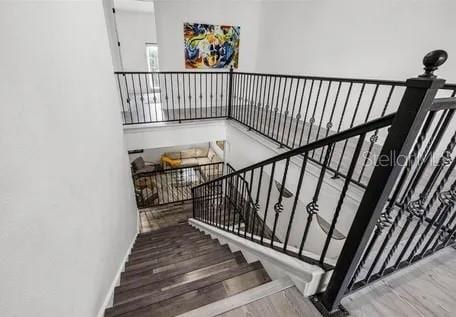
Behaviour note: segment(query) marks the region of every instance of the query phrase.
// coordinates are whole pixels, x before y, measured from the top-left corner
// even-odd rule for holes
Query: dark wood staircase
[[[259,261],[248,264],[240,252],[231,252],[227,246],[222,246],[216,241],[187,224],[181,224],[138,235],[121,278],[120,285],[115,288],[113,307],[106,309],[105,317],[120,316],[175,316],[255,287],[270,281],[269,277]]]

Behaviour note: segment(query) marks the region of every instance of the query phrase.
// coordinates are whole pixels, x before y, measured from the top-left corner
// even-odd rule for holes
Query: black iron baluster
[[[142,87],[140,74],[139,73],[137,74],[138,80],[140,91],[140,98],[142,107],[143,117],[143,122],[146,122],[144,106],[144,100]]]
[[[250,77],[249,75],[249,85],[247,99],[248,97],[247,106],[247,112],[246,123],[248,127],[249,131],[251,129],[252,125],[251,120],[253,108],[252,94],[254,93],[255,77],[255,75],[251,75]]]
[[[288,97],[286,99],[286,109],[284,113],[284,123],[281,135],[280,144],[280,146],[283,146],[284,139],[286,126],[287,122],[287,118],[289,113],[289,107],[291,94],[293,83],[293,78],[292,78],[289,85]],[[284,88],[284,93],[285,91],[285,86]]]
[[[152,90],[153,94],[154,109],[155,115],[155,121],[159,121],[159,119],[157,107],[157,101],[155,89],[156,89],[154,82],[153,73],[151,73]],[[151,106],[151,104],[148,105]]]
[[[199,73],[199,103],[200,117],[203,118],[203,103],[202,86],[202,73]]]
[[[131,100],[129,92],[128,85],[127,77],[124,73],[123,75],[124,79],[126,88],[127,100],[126,100],[127,102],[130,114],[130,118],[131,122],[129,123],[134,123],[132,113],[131,104]]]
[[[276,123],[277,114],[279,110],[279,103],[281,86],[282,82],[282,78],[280,76],[279,81],[279,83],[277,91],[276,102],[276,104],[274,110],[274,118],[272,128],[272,133],[270,137],[273,138],[274,138],[275,125]]]
[[[312,131],[313,125],[315,121],[315,116],[318,105],[318,103],[320,95],[322,83],[324,81],[320,80],[318,87],[317,94],[314,105],[314,107],[311,118],[309,120],[310,125],[309,129],[306,143],[308,144],[309,143]]]
[[[298,132],[298,128],[301,116],[302,105],[304,97],[305,89],[307,84],[307,80],[305,77],[304,81],[304,85],[303,83],[302,89],[299,107],[299,109],[296,115],[296,122],[293,140],[292,145],[291,147],[294,148],[296,147],[296,137]],[[304,129],[304,124],[303,127]],[[301,137],[302,139],[302,136]]]
[[[326,153],[323,165],[322,165],[316,188],[311,202],[306,206],[306,210],[308,214],[306,225],[304,231],[299,250],[299,255],[301,258],[304,247],[310,228],[314,215],[318,213],[319,209],[318,200],[322,185],[325,175],[329,158],[333,148],[334,144],[327,145]],[[305,154],[308,155],[308,153]]]
[[[276,81],[277,77],[274,77],[273,89],[272,92],[271,96],[271,100],[269,100],[269,91],[268,94],[268,103],[269,107],[268,114],[269,112],[268,129],[266,135],[269,136],[270,131],[270,127],[272,118],[273,110],[274,96],[276,84]]]
[[[245,178],[246,172],[244,172],[242,178],[239,174],[238,177],[241,177],[241,181],[242,185],[241,186],[241,190],[239,194],[240,198],[240,215],[238,223],[238,227],[237,232],[238,236],[240,236],[240,232],[241,218],[244,223],[244,230],[246,230],[246,226],[245,217],[246,213],[245,208],[245,198],[244,194],[245,188]],[[242,214],[242,218],[241,216]]]
[[[177,85],[178,91],[177,91],[178,109],[178,120],[180,124],[182,119],[181,110],[181,104],[180,87],[179,76],[180,75],[176,74]]]
[[[194,118],[201,119],[201,117],[198,117],[197,108],[198,110],[197,99],[197,83],[196,79],[197,75],[196,73],[193,73],[193,77],[194,91],[194,109],[195,111]]]
[[[322,266],[324,264],[327,251],[335,229],[344,200],[349,186],[351,181],[352,176],[360,154],[365,137],[365,132],[359,136],[359,137],[352,159],[350,165],[347,175],[345,179],[343,187],[341,192],[339,198],[334,214],[329,231],[328,231],[324,246],[321,255],[319,262]]]
[[[174,89],[173,78],[173,74],[170,74],[170,80],[171,88],[170,86],[171,92],[171,102],[172,106],[173,120],[177,119],[176,118],[175,109],[176,104],[174,96]]]
[[[306,125],[307,115],[310,108],[310,103],[312,96],[314,84],[314,80],[312,78],[311,82],[311,86],[309,92],[308,101],[307,99],[307,104],[303,121],[303,124],[301,133],[300,137],[299,146],[303,145],[302,144],[302,141]]]
[[[338,99],[340,92],[342,82],[340,80],[338,83],[338,86],[335,98],[331,112],[330,117],[326,125],[326,130],[325,137],[327,137],[333,126],[333,122],[332,122],[337,104]],[[333,151],[330,156],[329,163],[330,161],[331,163],[334,152],[334,150]],[[323,152],[322,150],[319,159],[319,161],[321,161],[323,156]],[[334,149],[337,148],[336,147],[335,145]]]
[[[354,124],[355,119],[358,111],[361,100],[365,87],[365,83],[363,83],[361,89],[356,106],[354,112],[351,122],[349,127],[352,128]],[[344,143],[342,151],[336,170],[335,174],[338,175],[339,175],[341,165],[343,158],[345,154],[347,143],[347,139]]]
[[[257,93],[255,98],[256,110],[256,118],[253,126],[255,130],[259,131],[259,124],[261,112],[261,97],[263,86],[263,82],[264,76],[260,76],[259,80],[259,84],[260,88],[258,90],[258,81],[257,84]]]
[[[358,178],[358,182],[361,182],[361,180],[365,170],[367,161],[370,159],[371,152],[374,145],[377,142],[378,138],[378,128],[370,138],[369,140],[370,142],[368,150],[363,163],[361,167],[361,170]],[[388,96],[383,109],[380,116],[383,117],[389,105],[390,100],[395,86],[393,85],[392,85],[388,94]]]
[[[119,90],[120,94],[122,109],[123,124],[125,124],[127,123],[125,111],[124,102],[122,91],[121,85],[120,82],[119,74],[116,74]]]
[[[133,90],[133,94],[135,102],[135,105],[137,117],[137,123],[140,123],[139,114],[138,106],[136,96],[136,91],[135,87],[134,82],[133,74],[131,74],[131,78]]]
[[[286,253],[290,234],[293,223],[294,218],[298,202],[304,176],[307,162],[308,158],[308,153],[306,152],[305,151],[304,156],[302,162],[299,178],[295,193],[295,196],[287,229],[286,233],[283,247],[283,251]],[[284,184],[283,183],[282,186],[282,190],[284,186]]]
[[[167,110],[165,119],[166,121],[170,121],[169,101],[169,97],[167,85],[167,75],[166,73],[164,74],[163,75],[165,90],[165,98],[166,108]]]
[[[328,86],[326,91],[326,95],[325,97],[320,120],[316,136],[314,140],[318,140],[321,129],[322,124],[324,117],[325,111],[327,106],[327,102],[328,98],[332,83],[332,81],[328,81]],[[313,158],[314,157],[315,149],[312,153],[311,157]],[[322,148],[320,158],[323,154],[323,150]]]
[[[149,122],[153,122],[152,117],[150,106],[151,108],[149,93],[149,84],[147,78],[148,73],[144,74],[145,82],[146,87],[147,101],[149,116],[150,119]],[[145,122],[146,120],[144,116]]]
[[[210,117],[212,118],[214,116],[213,113],[214,109],[213,96],[214,89],[213,88],[213,73],[210,73],[210,96],[209,94],[210,100]]]
[[[279,114],[278,122],[276,139],[274,140],[277,140],[280,146],[281,148],[283,145],[281,141],[278,141],[279,140],[280,128],[282,120],[283,106],[284,106],[286,90],[288,79],[289,78],[285,78],[284,87],[283,85],[282,99],[280,109],[278,112]]]
[[[259,216],[258,213],[260,209],[260,205],[259,202],[261,187],[262,183],[263,171],[263,166],[260,167],[259,175],[258,186],[257,185],[256,197],[253,210],[254,214],[253,224],[252,226],[251,239],[253,242],[253,239],[255,231],[255,227],[256,219],[260,219],[257,217]],[[251,185],[253,189],[253,184],[254,183],[251,183],[252,185]]]
[[[289,146],[289,142],[291,131],[292,130],[294,114],[296,103],[298,91],[299,89],[300,79],[297,79],[296,86],[293,103],[292,110],[290,117],[290,121],[289,125],[287,138],[286,145],[287,147],[294,148],[294,145]]]
[[[271,171],[270,180],[268,188],[267,197],[265,205],[265,209],[264,216],[263,220],[262,227],[260,242],[261,244],[265,244],[263,242],[265,229],[265,225],[267,220],[268,211],[272,186],[274,179],[274,175],[276,162],[273,162],[272,164]],[[274,238],[273,236],[272,239]]]
[[[264,82],[262,95],[261,106],[261,112],[259,126],[258,130],[260,133],[264,133],[263,118],[264,120],[264,122],[266,122],[267,114],[266,110],[267,104],[266,98],[267,86],[268,81],[269,81],[269,83],[271,78],[267,76],[264,76]]]
[[[285,187],[289,164],[290,158],[286,159],[285,167],[282,179],[279,197],[277,202],[274,206],[275,215],[273,229],[270,245],[272,248],[273,244],[277,227],[278,218],[280,213],[283,212],[283,204],[282,206],[283,195]]]

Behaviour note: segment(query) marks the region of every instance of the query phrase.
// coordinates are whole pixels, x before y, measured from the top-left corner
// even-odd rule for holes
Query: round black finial
[[[435,78],[434,71],[438,69],[438,67],[445,63],[446,59],[447,61],[448,56],[447,52],[444,50],[434,50],[425,55],[423,59],[423,62],[425,73],[419,76],[420,77],[431,78]]]

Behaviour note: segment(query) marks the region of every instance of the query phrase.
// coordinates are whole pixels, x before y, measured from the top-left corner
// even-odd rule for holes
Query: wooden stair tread
[[[154,283],[158,283],[168,279],[173,279],[186,274],[195,272],[217,264],[229,261],[234,261],[239,264],[247,262],[240,251],[237,252],[228,254],[224,254],[214,257],[204,257],[196,262],[194,259],[187,261],[175,269],[161,272],[142,277],[138,279],[125,281],[115,288],[115,295],[126,291]]]
[[[153,312],[153,316],[160,315],[160,311],[171,310],[173,315],[199,307],[228,296],[238,293],[242,291],[270,281],[269,277],[258,261],[254,263],[240,266],[232,270],[215,275],[187,284],[170,289],[164,292],[145,296],[122,303],[106,310],[105,317],[118,316],[145,316],[149,315]],[[210,297],[210,301],[204,298],[199,298],[197,302],[195,298],[199,294],[208,295],[205,291],[215,285],[215,289],[219,288],[223,290],[216,298]],[[176,309],[181,311],[175,312]]]
[[[114,303],[118,303],[124,301],[147,294],[152,293],[162,292],[172,288],[194,282],[198,280],[210,277],[212,275],[218,274],[243,265],[249,265],[244,261],[238,262],[236,258],[232,258],[224,261],[189,272],[171,277],[165,280],[162,280],[148,284],[142,285],[136,288],[122,289],[119,288],[119,292],[115,293]]]
[[[230,254],[228,247],[224,246],[220,246],[219,248],[211,249],[204,253],[198,254],[187,255],[186,258],[182,258],[176,262],[165,263],[161,263],[154,265],[147,266],[142,269],[129,272],[126,271],[121,273],[121,281],[125,279],[132,279],[153,274],[160,272],[168,271],[174,269],[180,263],[184,262],[188,260],[197,259],[201,259],[209,257],[214,257],[219,256],[223,254]]]
[[[125,272],[131,272],[141,270],[145,268],[152,267],[162,266],[166,264],[170,264],[175,263],[181,260],[186,259],[192,258],[198,254],[204,254],[209,252],[213,250],[223,246],[214,241],[204,245],[197,247],[199,248],[188,250],[181,250],[174,254],[167,254],[161,257],[149,259],[146,261],[135,264],[129,265],[131,266],[126,267]]]
[[[138,275],[136,279],[134,277],[129,279],[124,279],[119,287],[126,286],[133,283],[138,285],[142,284],[146,284],[172,277],[176,275],[181,274],[188,272],[210,265],[229,259],[234,258],[239,256],[244,263],[245,261],[241,253],[242,252],[238,251],[233,253],[225,252],[217,252],[208,256],[209,255],[204,255],[183,261],[180,262],[168,267],[168,270],[161,270],[157,272],[152,272]]]
[[[208,245],[218,244],[217,241],[209,239],[202,239],[198,240],[191,240],[188,244],[176,245],[172,245],[168,248],[161,249],[159,250],[155,250],[151,252],[147,252],[137,253],[130,256],[126,264],[126,268],[127,267],[134,264],[139,263],[146,261],[150,259],[155,259],[160,258],[171,255],[180,253],[186,251],[197,250],[202,247]]]
[[[161,243],[173,240],[177,241],[180,239],[184,239],[189,236],[201,235],[200,236],[204,235],[205,234],[195,230],[185,230],[187,231],[182,231],[170,233],[166,235],[155,236],[150,236],[145,238],[141,238],[136,241],[135,242],[134,246],[137,247],[148,244],[155,243]]]

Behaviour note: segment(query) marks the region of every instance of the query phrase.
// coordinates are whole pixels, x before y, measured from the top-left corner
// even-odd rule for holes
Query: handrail
[[[339,77],[319,76],[304,75],[284,74],[274,74],[255,72],[235,72],[234,74],[246,75],[263,76],[277,77],[286,78],[296,78],[316,80],[331,81],[336,81],[358,83],[374,84],[389,85],[404,86],[407,84],[403,81],[388,80],[376,79],[350,78]]]
[[[382,128],[389,125],[393,122],[396,113],[392,113],[392,114],[373,120],[338,133],[294,149],[280,154],[238,170],[230,174],[224,175],[202,184],[192,187],[195,189],[211,182],[220,181],[229,177],[243,173],[278,161],[316,149],[359,135],[359,134]]]
[[[126,75],[137,74],[184,74],[188,73],[193,74],[229,74],[229,71],[190,71],[186,70],[187,71],[137,71],[115,71],[114,74],[118,75],[122,75],[124,74]]]

